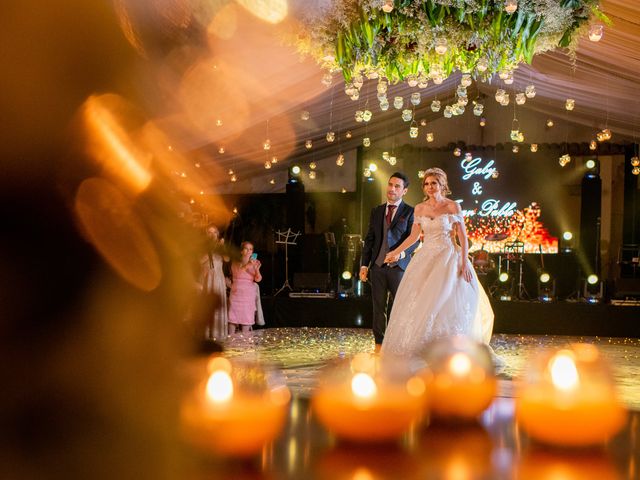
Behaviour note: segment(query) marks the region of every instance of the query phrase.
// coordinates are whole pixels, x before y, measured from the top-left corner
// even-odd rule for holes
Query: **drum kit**
[[[472,253],[472,263],[482,283],[489,283],[489,277],[495,278],[497,282],[503,273],[507,273],[509,278],[517,278],[517,284],[514,285],[513,294],[517,299],[529,299],[529,296],[524,286],[523,277],[524,255],[524,242],[517,240],[504,244],[499,252],[495,253],[491,253],[484,249],[484,243],[481,249]],[[507,239],[509,235],[502,233],[494,233],[484,237],[485,242],[501,242]]]

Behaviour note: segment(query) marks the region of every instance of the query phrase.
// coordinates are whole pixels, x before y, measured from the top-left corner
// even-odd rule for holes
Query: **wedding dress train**
[[[459,275],[461,249],[454,241],[454,223],[464,221],[460,214],[444,214],[436,217],[416,216],[414,221],[420,225],[424,236],[422,248],[417,251],[409,264],[395,297],[389,323],[387,328],[382,346],[382,352],[389,352],[396,355],[412,355],[417,353],[430,341],[438,338],[456,335],[463,335],[488,345],[492,332],[494,315],[488,298],[468,260],[473,277],[470,283],[466,281]]]

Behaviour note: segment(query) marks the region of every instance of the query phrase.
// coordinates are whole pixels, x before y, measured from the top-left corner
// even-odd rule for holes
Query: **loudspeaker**
[[[330,276],[328,272],[314,273],[304,272],[302,273],[294,273],[293,284],[295,290],[326,292],[330,282]]]
[[[599,176],[587,174],[582,180],[581,187],[580,235],[580,245],[579,249],[580,253],[583,257],[583,268],[586,275],[593,273],[599,275],[600,257],[600,228],[601,206],[601,191],[602,183]]]
[[[303,235],[305,231],[305,191],[304,184],[300,181],[295,182],[290,182],[286,184],[286,226],[291,228],[292,232],[301,232]]]
[[[330,249],[327,243],[327,237],[323,234],[305,234],[301,241],[299,250],[301,255],[300,262],[300,271],[305,272],[330,272]]]

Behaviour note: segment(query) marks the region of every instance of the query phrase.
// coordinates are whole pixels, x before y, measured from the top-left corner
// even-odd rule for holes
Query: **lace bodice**
[[[415,216],[413,221],[420,225],[423,233],[424,241],[424,246],[432,248],[445,247],[453,247],[453,232],[454,224],[460,222],[464,221],[461,214],[444,213],[435,217],[425,216]]]

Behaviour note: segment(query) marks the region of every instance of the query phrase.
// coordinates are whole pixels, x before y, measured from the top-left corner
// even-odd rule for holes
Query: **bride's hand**
[[[471,266],[470,268],[469,263],[470,262],[464,261],[460,265],[459,269],[459,273],[462,278],[467,282],[471,282],[472,278]]]
[[[393,263],[398,261],[400,257],[400,253],[398,253],[391,251],[386,254],[384,261],[386,263]]]

